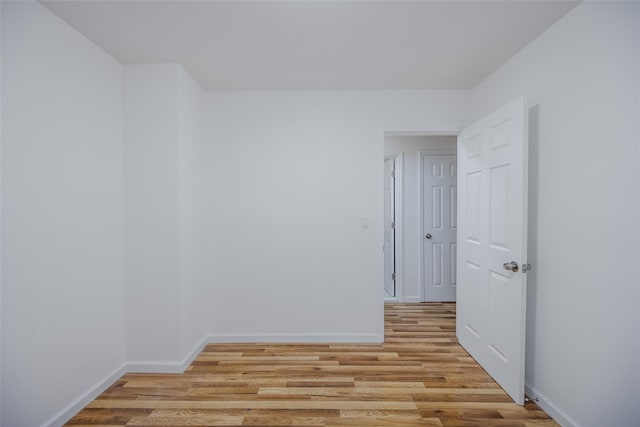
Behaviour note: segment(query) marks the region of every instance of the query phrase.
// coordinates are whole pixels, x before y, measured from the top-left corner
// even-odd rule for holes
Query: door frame
[[[384,294],[384,255],[382,249],[384,245],[384,197],[384,169],[385,147],[385,137],[390,136],[450,136],[458,138],[460,133],[460,128],[434,130],[430,129],[409,128],[405,129],[393,128],[381,128],[379,132],[377,162],[378,160],[378,178],[377,183],[378,205],[378,222],[380,229],[377,235],[377,242],[380,249],[379,256],[379,280],[378,285]],[[396,200],[400,205],[400,211],[396,210],[396,219],[400,224],[395,231],[402,230],[401,234],[396,232],[396,298],[397,302],[415,302],[415,300],[405,301],[403,284],[404,271],[403,230],[402,215],[397,212],[402,212],[403,192],[401,185],[397,193],[400,197]],[[381,336],[384,337],[384,302],[391,301],[381,297],[380,316],[382,332]],[[402,171],[405,157],[401,156],[402,160],[399,164]],[[421,285],[421,297],[424,301],[424,286]],[[453,150],[457,160],[457,143]],[[420,280],[423,284],[422,266]],[[402,181],[402,172],[397,172]],[[396,186],[400,183],[405,184],[397,179]],[[419,162],[423,161],[420,155]],[[422,182],[419,186],[422,190]],[[420,252],[422,257],[422,246]],[[423,169],[419,165],[419,170]]]
[[[394,230],[394,248],[395,282],[395,293],[394,297],[384,297],[385,302],[400,302],[399,295],[404,295],[403,290],[403,275],[404,271],[403,264],[404,259],[403,256],[403,212],[402,208],[403,204],[403,184],[402,180],[403,176],[404,157],[404,153],[383,155],[384,159],[394,159],[394,219],[395,223]]]
[[[420,178],[419,179],[419,191],[420,203],[419,207],[420,217],[420,224],[421,238],[425,235],[424,222],[424,180],[425,176],[423,156],[440,155],[452,155],[456,157],[456,171],[457,169],[458,160],[457,151],[457,141],[456,146],[451,149],[441,149],[435,148],[420,150],[419,161]],[[419,249],[421,262],[420,269],[420,296],[422,302],[426,302],[426,285],[425,281],[426,275],[424,257],[424,241],[421,239],[420,251]]]

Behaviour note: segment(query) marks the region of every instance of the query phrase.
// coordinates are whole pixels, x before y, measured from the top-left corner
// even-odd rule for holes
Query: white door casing
[[[423,198],[423,234],[422,239],[423,249],[422,253],[424,301],[431,302],[456,301],[457,217],[457,161],[455,155],[430,155],[422,154]]]
[[[395,168],[396,158],[387,157],[384,161],[384,248],[384,270],[385,278],[384,282],[385,296],[390,297],[396,297],[396,287],[395,244]]]
[[[524,404],[524,376],[526,297],[526,277],[521,266],[526,263],[527,235],[527,118],[524,99],[519,98],[463,130],[458,140],[458,275],[457,298],[457,335],[460,343],[518,404]],[[513,260],[518,266],[517,271],[507,270]]]

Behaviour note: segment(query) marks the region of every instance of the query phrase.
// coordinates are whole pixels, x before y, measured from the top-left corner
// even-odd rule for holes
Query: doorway
[[[424,197],[425,188],[431,188],[431,184],[425,187],[424,179],[434,174],[423,172],[424,156],[436,156],[452,158],[455,163],[457,136],[452,133],[447,135],[394,133],[384,133],[385,185],[385,216],[388,209],[388,179],[390,164],[386,163],[391,158],[395,159],[395,249],[395,294],[392,300],[400,302],[455,301],[455,288],[453,288],[454,299],[433,294],[432,289],[440,291],[448,288],[444,284],[449,283],[452,276],[450,270],[451,261],[456,262],[451,257],[451,250],[455,251],[455,230],[453,239],[444,239],[444,231],[433,228],[433,214],[426,219],[425,214],[433,212],[432,197]],[[446,263],[448,272],[444,272],[445,264],[437,264],[435,270],[431,264],[425,266],[425,257],[432,261],[435,256],[431,248],[425,248],[426,244],[435,245],[436,255],[442,254],[442,260],[437,262]],[[456,174],[455,164],[452,168],[448,165],[442,167],[443,180],[451,173]],[[442,215],[453,216],[457,214],[454,207],[452,212],[450,202],[448,208],[442,205]],[[391,233],[387,226],[391,224],[385,218],[385,247]],[[391,288],[390,276],[385,273],[385,289]],[[390,263],[389,252],[385,251],[385,269]],[[427,234],[435,235],[436,239],[424,239]],[[385,298],[388,302],[391,298],[385,290]],[[444,186],[442,190],[443,204],[445,201]],[[451,197],[451,190],[447,187],[448,197]],[[426,221],[431,221],[430,227],[426,227]],[[447,228],[452,223],[448,219]],[[430,288],[424,285],[428,281]]]
[[[461,345],[519,405],[524,405],[525,398],[526,286],[526,274],[532,267],[527,261],[527,213],[528,117],[525,100],[520,97],[464,128],[456,145],[428,148],[437,151],[447,151],[454,147],[461,151],[455,153],[456,163],[455,167],[443,157],[438,161],[432,155],[452,155],[448,152],[422,153],[418,167],[423,172],[422,189],[422,213],[430,211],[431,219],[420,215],[421,232],[417,239],[435,240],[431,229],[451,231],[455,228],[460,241],[455,243],[459,267],[452,282],[461,281],[456,293],[456,335]],[[408,203],[413,200],[408,169],[404,171],[407,179],[401,191],[406,195],[402,213],[406,223],[407,248],[411,248],[415,235],[409,231]],[[449,216],[458,218],[449,224],[449,230],[443,225],[447,212],[437,207],[445,205],[445,186],[457,198],[459,206],[450,205]],[[392,136],[384,136],[384,155],[390,154],[391,147],[415,150],[415,146],[408,148],[412,141],[403,141],[393,145]],[[439,258],[431,245],[431,257],[443,267],[445,250],[441,246]],[[407,256],[400,260],[401,270],[408,279],[410,271],[407,267],[410,253],[408,249]],[[429,290],[420,285],[422,298],[428,297]],[[406,287],[400,301],[408,301]],[[453,175],[459,175],[460,183],[453,181]],[[432,264],[428,269],[437,276]],[[447,165],[450,177],[445,180]],[[443,281],[444,268],[438,280]],[[429,178],[424,177],[425,172],[432,174]]]

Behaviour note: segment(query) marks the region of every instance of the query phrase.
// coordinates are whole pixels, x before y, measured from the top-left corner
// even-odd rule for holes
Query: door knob
[[[432,236],[431,234],[427,234],[426,233],[425,238],[430,240],[431,238],[432,240]]]
[[[503,264],[503,268],[506,270],[514,272],[517,272],[519,269],[517,262],[513,261],[511,261]]]

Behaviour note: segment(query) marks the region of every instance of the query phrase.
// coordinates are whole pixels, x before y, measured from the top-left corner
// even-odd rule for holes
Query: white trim
[[[384,131],[385,136],[457,136],[461,133],[459,129],[453,130],[429,131],[416,131],[390,130]]]
[[[579,423],[564,412],[546,396],[528,384],[525,384],[525,391],[527,396],[532,399],[537,399],[537,405],[542,409],[563,427],[582,427]]]
[[[203,338],[189,353],[181,362],[172,361],[152,362],[126,362],[110,374],[102,379],[83,394],[53,416],[41,426],[43,427],[55,427],[62,426],[83,409],[123,376],[129,373],[183,373],[204,348],[208,342],[207,338]]]
[[[458,162],[457,153],[457,139],[456,142],[451,148],[426,148],[419,151],[418,161],[419,178],[419,205],[420,233],[421,239],[419,251],[420,253],[420,275],[419,279],[420,283],[420,302],[426,302],[427,298],[426,291],[425,277],[424,242],[422,239],[425,234],[424,223],[424,180],[425,176],[424,165],[424,157],[440,155],[456,156],[456,166]]]
[[[134,361],[127,364],[127,373],[151,373],[174,374],[178,374],[183,373],[182,364],[176,361]]]
[[[79,397],[58,412],[43,424],[42,427],[57,427],[62,426],[112,385],[120,378],[127,373],[127,364],[125,363],[103,378]]]
[[[400,153],[397,157],[395,175],[396,175],[394,192],[395,191],[395,249],[396,291],[396,299],[402,300],[404,293],[405,259],[404,254],[404,190],[404,153]]]
[[[238,334],[217,334],[209,336],[208,343],[212,344],[219,343],[264,343],[268,342],[287,343],[352,343],[379,344],[384,341],[384,337],[377,334],[276,334],[264,333],[250,334],[240,333]]]
[[[181,363],[182,367],[182,372],[184,372],[191,364],[195,359],[204,349],[208,343],[208,338],[204,337],[197,343],[183,360]]]
[[[412,303],[418,303],[423,302],[422,297],[420,296],[414,296],[412,297],[407,297],[403,298],[403,302]]]
[[[443,148],[439,148],[435,147],[427,148],[420,150],[421,156],[430,155],[456,155],[457,139],[454,144],[453,142],[451,147]],[[449,136],[458,138],[454,135],[453,135],[446,135]]]
[[[378,131],[379,138],[375,147],[375,159],[377,171],[376,179],[370,183],[373,187],[374,194],[377,194],[377,211],[375,212],[378,226],[381,230],[384,225],[384,156],[385,141],[383,128],[379,126]],[[376,280],[370,284],[380,291],[383,297],[385,293],[384,286],[384,232],[375,232],[374,235],[376,257],[377,261],[375,267],[377,271]],[[379,298],[377,306],[377,315],[374,321],[377,322],[377,333],[380,343],[384,341],[385,328],[384,321],[384,315],[385,311],[384,304],[384,298]]]
[[[194,347],[182,361],[135,361],[127,363],[127,373],[172,373],[179,374],[183,373],[208,343],[208,338],[205,337],[197,344]]]
[[[426,298],[425,285],[425,278],[424,243],[422,239],[424,238],[424,198],[424,168],[423,166],[425,153],[421,150],[418,157],[419,183],[418,181],[419,214],[420,242],[419,248],[420,260],[419,278],[420,302],[425,302]]]
[[[373,334],[221,334],[204,337],[189,353],[182,361],[141,361],[125,362],[118,368],[103,378],[77,398],[42,424],[42,427],[61,427],[94,400],[123,376],[129,373],[164,373],[179,374],[184,373],[186,369],[209,343],[243,343],[266,342],[303,343],[350,343],[379,344],[384,341],[383,335]]]

